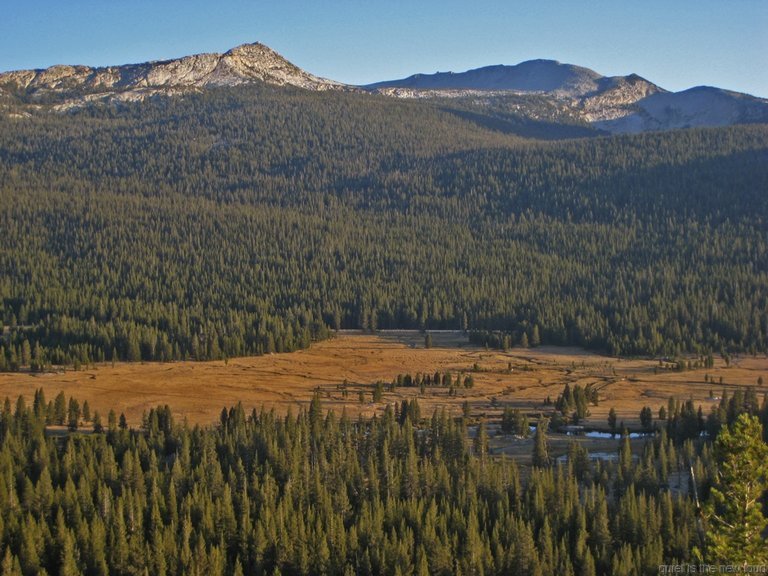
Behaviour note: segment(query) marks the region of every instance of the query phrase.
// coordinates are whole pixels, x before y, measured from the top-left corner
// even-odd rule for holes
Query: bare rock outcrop
[[[17,71],[0,74],[0,88],[31,101],[56,98],[55,109],[64,110],[90,102],[107,100],[134,101],[158,94],[175,94],[188,89],[198,89],[210,86],[232,86],[260,82],[283,86],[295,86],[308,90],[354,90],[353,87],[312,75],[296,66],[265,45],[254,43],[239,46],[223,54],[213,53],[201,54],[170,60],[120,66],[93,68],[86,66],[56,65],[46,69]]]

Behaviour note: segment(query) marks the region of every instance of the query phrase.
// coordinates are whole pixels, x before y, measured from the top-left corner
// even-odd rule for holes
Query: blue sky
[[[419,1],[311,0],[252,1],[240,0],[130,0],[9,0],[0,18],[0,70],[40,68],[59,63],[98,65],[119,64],[177,57],[200,52],[222,52],[241,43],[261,41],[311,73],[358,85],[406,76],[416,72],[459,71],[494,64],[514,64],[532,58],[548,58],[589,67],[604,75],[636,73],[672,91],[706,84],[768,97],[768,0],[631,0],[486,1],[424,0]]]

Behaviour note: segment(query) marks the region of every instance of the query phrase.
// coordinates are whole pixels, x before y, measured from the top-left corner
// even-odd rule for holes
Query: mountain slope
[[[96,68],[85,66],[56,65],[47,69],[0,73],[0,114],[18,118],[42,111],[64,111],[85,106],[93,102],[140,101],[155,95],[172,96],[218,87],[260,83],[297,87],[310,91],[334,91],[365,92],[404,99],[427,100],[482,127],[535,139],[556,139],[603,134],[631,133],[672,129],[768,122],[768,100],[715,88],[700,87],[673,94],[637,75],[607,77],[587,68],[550,60],[532,60],[512,66],[502,65],[484,67],[460,73],[417,74],[406,78],[356,87],[315,76],[293,64],[265,45],[256,43],[242,45],[222,54],[200,54],[171,60]]]
[[[139,100],[158,93],[173,94],[186,89],[216,86],[231,86],[259,82],[283,86],[288,85],[314,91],[353,89],[343,84],[315,76],[299,68],[265,45],[254,43],[239,46],[223,54],[213,53],[201,54],[170,60],[128,65],[93,68],[86,66],[57,65],[43,70],[26,70],[0,74],[0,89],[32,102],[54,100],[67,107],[89,101],[111,98],[123,100]]]
[[[88,106],[65,115],[39,114],[31,123],[0,117],[0,316],[10,332],[0,346],[0,367],[26,366],[24,349],[32,349],[43,364],[86,363],[113,358],[133,360],[212,359],[295,349],[327,334],[327,328],[472,328],[513,332],[516,344],[538,327],[542,343],[588,346],[616,353],[678,355],[682,351],[767,349],[768,244],[764,214],[768,213],[768,127],[754,126],[540,143],[511,138],[434,102],[375,97],[364,94],[289,90],[259,83],[122,106]]]
[[[439,72],[431,75],[417,74],[401,80],[388,81],[372,84],[365,87],[373,90],[393,87],[417,89],[430,89],[511,90],[523,92],[551,92],[571,96],[580,96],[596,91],[602,77],[592,70],[551,60],[532,60],[513,66],[499,65],[480,68],[461,73],[448,72],[444,73]]]
[[[629,114],[619,115],[614,118],[596,119],[595,126],[612,132],[633,133],[647,131],[712,126],[725,126],[748,123],[768,123],[768,101],[745,94],[709,87],[702,86],[675,93],[654,93],[637,101],[635,107]]]
[[[498,110],[511,93],[520,96],[535,94],[548,100],[561,117],[580,120],[596,129],[612,133],[627,133],[695,127],[725,126],[743,123],[768,123],[768,100],[717,88],[699,87],[673,94],[637,75],[605,77],[590,69],[550,60],[532,60],[512,66],[492,66],[456,73],[417,74],[403,79],[370,84],[364,88],[383,94],[400,97],[433,97],[462,99],[483,96],[489,109]],[[541,106],[533,106],[516,105],[520,118],[539,120]]]

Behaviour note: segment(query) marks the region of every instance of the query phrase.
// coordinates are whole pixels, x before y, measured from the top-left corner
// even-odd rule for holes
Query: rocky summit
[[[260,43],[241,45],[222,54],[214,53],[199,54],[171,60],[96,68],[85,66],[57,65],[46,69],[17,71],[0,74],[0,90],[23,97],[30,102],[55,101],[57,110],[105,99],[133,101],[157,94],[173,95],[185,90],[217,86],[235,86],[259,81],[282,86],[294,86],[309,90],[343,90],[352,88],[343,84],[315,76],[299,68],[268,47]]]
[[[640,132],[750,123],[768,123],[768,100],[717,88],[699,87],[680,92],[670,92],[635,74],[607,77],[587,68],[545,59],[527,61],[513,66],[494,65],[458,73],[415,74],[406,78],[357,87],[318,77],[296,66],[265,45],[254,43],[239,46],[222,54],[214,53],[200,54],[171,60],[96,68],[85,66],[59,65],[42,70],[17,71],[0,74],[0,112],[11,117],[23,117],[41,110],[63,111],[97,102],[139,101],[154,95],[173,96],[210,87],[233,86],[254,83],[290,86],[312,91],[356,91],[394,98],[447,101],[462,114],[481,115],[497,126],[511,126],[522,135],[539,138],[541,131],[520,132],[520,125],[548,125],[547,133],[557,133],[557,137]]]
[[[511,66],[501,65],[484,67],[459,73],[449,72],[413,75],[402,79],[376,83],[365,87],[378,93],[404,98],[434,97],[461,99],[483,97],[486,104],[496,109],[507,107],[513,96],[520,115],[537,120],[542,98],[557,112],[557,117],[580,122],[598,131],[610,133],[627,133],[684,128],[768,122],[768,100],[716,88],[698,87],[680,92],[670,92],[635,74],[624,76],[605,77],[587,68],[550,60],[533,60]],[[536,99],[527,106],[519,97],[536,95]]]

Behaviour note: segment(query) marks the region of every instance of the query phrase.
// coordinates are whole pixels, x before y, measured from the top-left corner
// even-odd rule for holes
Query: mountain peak
[[[757,98],[749,95],[709,86],[697,86],[677,93],[661,91],[650,94],[636,103],[631,113],[601,122],[595,123],[601,128],[614,132],[639,132],[653,130],[663,130],[707,126],[725,126],[743,123],[768,123],[768,100]]]
[[[259,42],[242,44],[229,50],[222,55],[223,58],[239,58],[257,63],[268,61],[279,61],[287,64],[291,64],[278,53],[266,45]]]
[[[257,42],[248,43],[244,43],[230,49],[224,54],[233,54],[241,52],[267,52],[277,54],[276,52],[266,45],[262,43],[257,41]]]
[[[704,126],[723,126],[739,123],[768,121],[768,101],[717,88],[701,86],[673,94],[636,74],[606,77],[590,69],[549,59],[534,59],[510,66],[496,65],[455,73],[420,74],[401,79],[369,85],[368,89],[399,97],[437,97],[470,98],[473,102],[484,101],[485,105],[502,113],[511,108],[519,116],[537,121],[542,113],[539,96],[547,99],[553,110],[565,117],[577,118],[595,128],[613,133],[671,129]],[[538,100],[520,100],[534,96]]]
[[[669,92],[636,74],[607,77],[587,68],[550,59],[532,59],[513,65],[498,64],[459,72],[437,72],[433,74],[415,74],[403,79],[377,83],[362,88],[350,86],[315,76],[301,69],[264,44],[255,42],[238,45],[223,53],[203,53],[175,59],[117,66],[93,67],[78,65],[57,65],[41,70],[25,70],[0,74],[0,112],[13,117],[25,117],[36,110],[63,111],[93,102],[138,101],[156,95],[176,95],[208,88],[263,83],[312,90],[370,91],[401,98],[445,98],[464,99],[457,105],[466,107],[473,113],[482,108],[496,120],[507,118],[513,123],[563,122],[613,133],[672,129],[699,126],[720,126],[749,122],[768,123],[768,100],[708,86],[699,86],[677,93]]]
[[[354,89],[343,84],[314,76],[294,65],[266,45],[257,42],[240,45],[224,53],[203,53],[175,59],[137,64],[93,68],[86,66],[57,65],[43,70],[27,70],[0,74],[0,85],[26,98],[36,99],[58,97],[63,108],[99,99],[138,100],[150,95],[211,86],[231,86],[257,82],[295,86],[309,90]]]
[[[522,62],[516,65],[495,65],[474,69],[459,73],[450,72],[430,74],[417,74],[404,79],[377,83],[367,86],[368,89],[401,88],[435,90],[502,90],[522,92],[532,92],[557,93],[568,96],[581,96],[597,89],[597,82],[602,76],[589,69],[546,59],[537,59]]]

